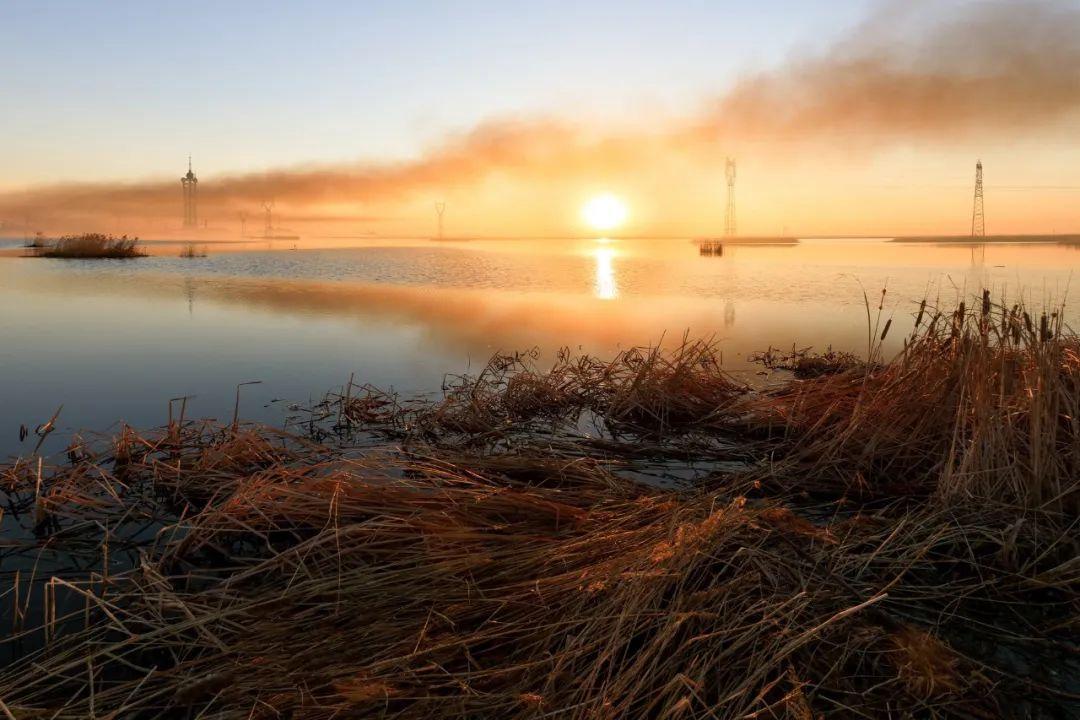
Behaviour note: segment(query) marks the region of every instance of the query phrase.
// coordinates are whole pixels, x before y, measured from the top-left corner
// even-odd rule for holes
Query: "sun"
[[[614,229],[622,225],[628,216],[627,206],[621,199],[611,193],[605,193],[590,198],[583,206],[581,212],[584,219],[593,229],[600,231],[606,231]]]

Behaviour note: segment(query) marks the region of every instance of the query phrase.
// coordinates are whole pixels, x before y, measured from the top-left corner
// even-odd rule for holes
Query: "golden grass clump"
[[[912,693],[930,699],[956,693],[962,689],[963,681],[957,674],[957,669],[961,662],[957,654],[932,635],[920,629],[905,626],[893,633],[890,639],[895,646],[895,659],[901,680]]]
[[[843,372],[862,366],[864,362],[852,353],[829,348],[823,353],[813,352],[812,348],[793,348],[789,353],[771,347],[765,351],[756,353],[751,358],[770,370],[783,370],[791,372],[794,377],[801,379],[813,378]]]
[[[352,383],[342,395],[330,398],[326,404],[335,408],[331,413],[350,424],[399,431],[428,440],[449,435],[454,443],[462,442],[462,434],[474,440],[500,438],[509,432],[575,426],[584,415],[602,423],[607,430],[625,429],[661,437],[667,433],[715,427],[730,419],[729,408],[744,397],[746,388],[732,380],[720,367],[719,352],[714,342],[686,341],[671,352],[653,348],[635,348],[622,352],[609,362],[588,356],[574,357],[563,349],[550,367],[541,370],[535,363],[536,353],[496,354],[476,376],[451,376],[444,385],[442,396],[435,401],[400,404],[396,398],[364,386],[355,389]]]
[[[41,257],[54,258],[89,259],[126,259],[146,256],[139,246],[139,238],[118,237],[99,233],[87,233],[79,235],[71,235],[60,237],[52,244],[38,250],[37,255]]]
[[[1080,455],[1080,339],[1062,325],[1060,312],[1043,313],[1036,324],[1021,306],[991,305],[988,294],[981,309],[945,312],[923,307],[917,315],[916,329],[900,355],[891,362],[874,367],[859,367],[788,386],[770,396],[773,422],[783,427],[794,444],[789,459],[797,463],[809,482],[837,482],[883,495],[930,493],[959,498],[990,497],[1038,507],[1046,503],[1076,513]]]
[[[630,350],[622,353],[609,366],[595,369],[599,372],[602,404],[596,409],[612,421],[663,432],[673,429],[708,425],[725,418],[732,401],[743,394],[744,388],[730,379],[721,368],[718,349],[712,341],[684,341],[674,352],[663,352],[659,348]]]

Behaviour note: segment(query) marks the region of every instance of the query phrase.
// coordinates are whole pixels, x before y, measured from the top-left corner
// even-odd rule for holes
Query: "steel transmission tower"
[[[184,208],[183,226],[187,228],[194,228],[198,226],[197,213],[197,188],[198,180],[192,170],[190,154],[189,156],[189,167],[187,173],[181,179]]]
[[[980,159],[976,166],[976,176],[974,194],[974,200],[971,233],[972,237],[985,237],[984,197],[983,180],[983,167]]]
[[[735,198],[736,164],[735,160],[727,157],[725,166],[727,183],[727,201],[725,217],[725,237],[733,237],[737,235],[736,221]]]
[[[275,204],[274,201],[263,202],[263,206],[265,214],[264,238],[271,238],[273,234],[272,213]]]
[[[442,240],[444,236],[444,214],[446,207],[446,202],[435,202],[435,208],[437,215],[437,236],[439,240]]]

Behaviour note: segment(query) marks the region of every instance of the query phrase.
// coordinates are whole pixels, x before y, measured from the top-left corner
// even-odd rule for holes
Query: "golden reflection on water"
[[[610,247],[607,239],[601,239],[602,246],[592,251],[595,265],[594,296],[602,300],[610,300],[618,297],[618,288],[613,260],[617,254],[614,248]]]
[[[222,268],[243,271],[264,262],[274,274],[364,266],[387,253],[375,247],[371,255],[270,253],[250,259],[223,254],[198,263],[183,261],[96,264],[5,258],[0,261],[0,300],[7,306],[27,305],[32,294],[33,322],[29,316],[0,313],[0,333],[12,348],[24,342],[27,363],[43,352],[39,328],[63,325],[71,307],[100,302],[105,316],[125,317],[125,332],[114,332],[103,319],[87,329],[127,362],[138,362],[138,353],[125,344],[132,337],[167,336],[175,330],[142,303],[169,296],[183,301],[182,314],[210,336],[227,322],[236,323],[220,351],[229,359],[255,354],[241,339],[254,326],[298,332],[292,323],[328,322],[318,330],[336,341],[369,334],[407,334],[454,357],[480,357],[496,349],[557,348],[568,344],[602,354],[620,347],[691,335],[722,338],[730,362],[740,364],[752,351],[793,344],[857,350],[865,344],[864,288],[876,292],[887,285],[886,312],[894,320],[889,339],[900,343],[922,296],[946,306],[988,286],[1012,299],[1022,294],[1035,308],[1063,299],[1079,251],[1055,245],[950,245],[820,240],[795,246],[731,246],[720,256],[702,257],[693,242],[594,238],[569,244],[536,244],[532,253],[504,243],[461,245],[432,271],[433,252],[421,253],[413,265],[392,254],[384,264],[394,282],[372,282],[373,271],[356,279],[226,274]],[[1077,323],[1077,306],[1070,301],[1066,320]],[[384,352],[412,353],[412,349],[395,349],[387,339]],[[501,286],[521,273],[522,287]],[[436,274],[467,271],[460,279]],[[79,355],[69,342],[64,352]]]
[[[119,417],[142,424],[156,424],[168,398],[197,394],[200,415],[229,417],[236,382],[259,378],[266,394],[244,411],[272,413],[274,397],[302,401],[355,373],[358,380],[411,393],[438,388],[444,373],[482,364],[492,353],[537,348],[543,365],[562,347],[607,358],[631,345],[678,345],[684,336],[717,340],[726,370],[751,381],[758,379],[752,353],[772,346],[865,351],[867,328],[863,293],[888,288],[883,317],[893,319],[885,353],[900,352],[923,296],[944,307],[989,287],[1010,300],[1022,295],[1035,309],[1063,301],[1080,254],[1079,246],[934,244],[846,241],[810,241],[794,246],[730,246],[720,255],[701,257],[698,245],[688,240],[592,239],[567,242],[478,242],[454,247],[416,243],[416,255],[380,244],[354,252],[215,253],[200,262],[169,256],[129,262],[74,262],[0,257],[0,326],[4,415],[41,422],[62,403],[69,427],[107,427]],[[1065,320],[1080,326],[1080,309],[1070,295]],[[19,448],[0,435],[0,455]]]

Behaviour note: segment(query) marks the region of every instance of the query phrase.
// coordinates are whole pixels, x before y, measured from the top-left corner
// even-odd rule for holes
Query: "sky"
[[[1080,229],[1064,207],[1079,200],[1075,134],[1080,92],[1067,67],[1079,54],[1077,0],[896,2],[763,0],[758,2],[605,0],[534,2],[213,2],[161,3],[8,0],[0,5],[0,221],[54,228],[118,229],[128,224],[150,234],[170,234],[179,221],[179,180],[190,152],[201,181],[201,215],[211,232],[232,232],[240,213],[251,213],[272,197],[284,222],[318,233],[429,233],[433,201],[448,201],[450,227],[461,234],[571,234],[582,231],[577,207],[597,192],[617,192],[631,208],[626,233],[706,233],[722,221],[724,156],[738,156],[740,225],[748,232],[939,232],[964,229],[976,157],[987,164],[988,226],[1004,232]],[[1050,30],[1062,57],[1033,62],[1029,55]],[[918,84],[894,82],[897,71],[919,76]],[[887,82],[862,69],[889,66]]]

